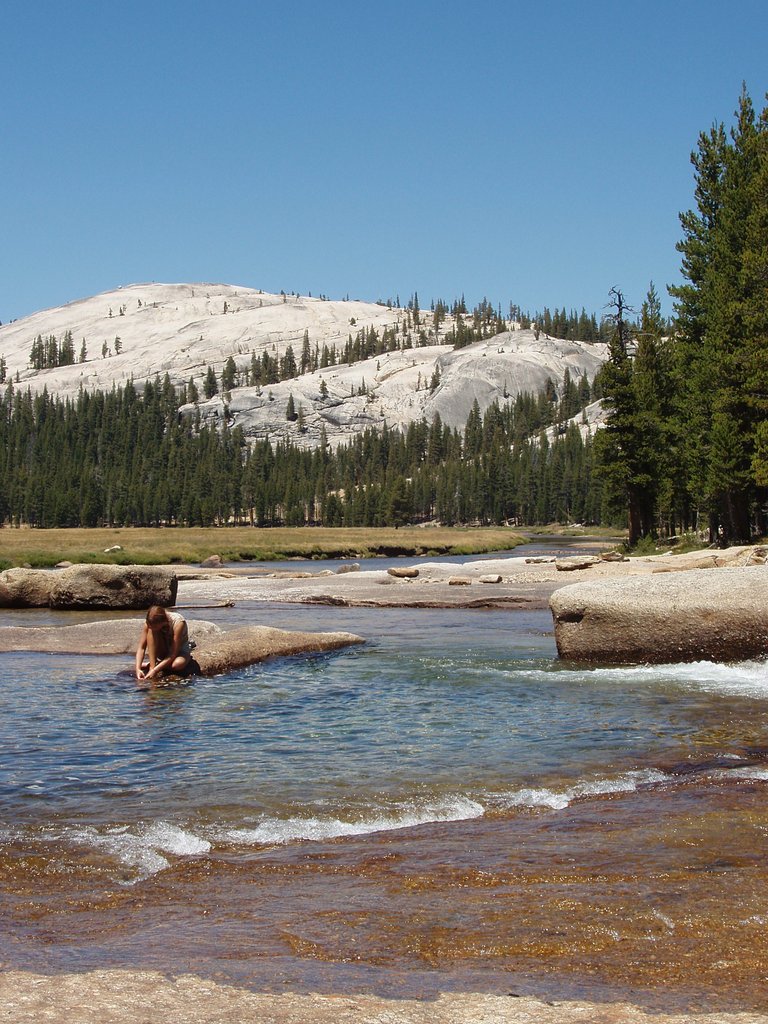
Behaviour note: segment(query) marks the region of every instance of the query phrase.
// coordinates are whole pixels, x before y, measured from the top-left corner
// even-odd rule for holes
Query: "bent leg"
[[[170,667],[170,671],[176,674],[184,674],[191,661],[191,655],[180,655],[175,658]]]

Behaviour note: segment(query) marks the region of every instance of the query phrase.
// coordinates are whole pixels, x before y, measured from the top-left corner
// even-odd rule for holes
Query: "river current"
[[[768,833],[768,666],[760,662],[590,669],[557,661],[549,612],[385,609],[245,604],[190,615],[233,626],[257,622],[289,629],[347,630],[365,637],[366,644],[329,655],[279,660],[171,689],[140,693],[129,676],[130,658],[0,654],[0,882],[4,896],[0,917],[5,965],[53,970],[122,965],[187,970],[261,987],[372,988],[391,994],[429,994],[442,988],[467,987],[641,999],[650,1005],[765,1008],[766,840]],[[2,622],[41,621],[28,612]]]

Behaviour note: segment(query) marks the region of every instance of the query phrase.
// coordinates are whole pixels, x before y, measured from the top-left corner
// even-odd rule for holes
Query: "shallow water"
[[[232,625],[257,622],[289,628],[349,630],[367,638],[366,645],[323,656],[280,660],[172,689],[140,693],[120,671],[131,659],[0,655],[0,797],[2,812],[3,933],[13,936],[4,962],[62,969],[117,963],[188,969],[258,985],[369,985],[383,991],[428,992],[436,986],[517,984],[536,991],[625,994],[628,983],[651,1004],[764,1005],[766,891],[768,667],[762,663],[587,669],[557,662],[549,613],[244,605],[190,614]],[[717,964],[734,942],[750,943],[727,985]],[[181,928],[194,946],[177,949],[172,936]]]

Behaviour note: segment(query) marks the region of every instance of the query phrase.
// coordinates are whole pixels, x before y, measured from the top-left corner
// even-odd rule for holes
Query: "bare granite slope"
[[[249,288],[215,284],[147,284],[131,285],[41,312],[0,327],[0,355],[6,359],[8,377],[33,390],[73,397],[81,389],[107,389],[133,380],[139,390],[147,380],[167,374],[176,387],[193,379],[200,391],[209,365],[219,377],[230,356],[242,371],[265,352],[280,359],[291,345],[298,362],[306,333],[312,350],[335,346],[338,351],[363,328],[402,330],[407,311],[377,303],[270,294]],[[316,446],[324,432],[329,444],[341,443],[368,426],[401,426],[438,414],[447,426],[462,428],[476,399],[482,412],[495,400],[502,404],[521,391],[538,392],[550,377],[559,386],[566,368],[574,379],[586,372],[590,380],[606,357],[605,345],[561,341],[526,330],[511,330],[455,351],[450,345],[418,346],[418,331],[414,331],[415,346],[350,364],[338,364],[270,386],[234,388],[228,396],[199,402],[203,419],[241,425],[248,437],[291,438],[302,446]],[[30,366],[30,351],[35,338],[53,335],[60,341],[69,330],[78,361],[84,344],[86,361],[35,372]],[[291,394],[304,422],[288,422],[285,411]]]

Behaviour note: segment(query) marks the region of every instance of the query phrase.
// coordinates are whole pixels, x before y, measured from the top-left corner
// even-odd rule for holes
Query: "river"
[[[590,669],[557,661],[549,612],[346,608],[245,603],[203,614],[227,626],[257,622],[289,629],[346,630],[365,636],[367,644],[330,655],[280,660],[169,690],[140,693],[124,674],[129,658],[0,654],[1,962],[6,966],[57,972],[119,965],[182,971],[267,990],[367,991],[424,997],[449,988],[597,998],[631,998],[654,1008],[767,1009],[768,836],[768,670],[763,662]],[[62,621],[52,613],[23,613],[28,621]]]

